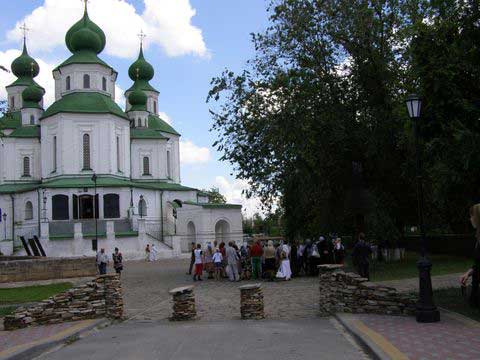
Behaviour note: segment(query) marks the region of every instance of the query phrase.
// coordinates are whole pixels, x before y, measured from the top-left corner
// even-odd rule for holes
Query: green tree
[[[213,187],[211,187],[210,190],[201,190],[208,195],[210,203],[217,204],[224,204],[226,203],[226,199],[225,196],[220,193],[219,188]]]

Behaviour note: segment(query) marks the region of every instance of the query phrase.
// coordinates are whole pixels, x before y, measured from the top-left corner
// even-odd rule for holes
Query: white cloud
[[[54,89],[54,80],[52,75],[52,71],[55,66],[44,61],[36,57],[35,59],[38,63],[40,67],[40,71],[39,76],[34,79],[40,85],[45,88],[46,92],[44,99],[45,108],[54,102],[55,98]],[[3,52],[0,50],[0,64],[10,70],[11,62],[20,55],[21,51],[14,49],[10,49]],[[12,73],[7,73],[3,71],[0,71],[0,88],[0,99],[6,99],[7,95],[5,87],[17,79]]]
[[[115,102],[123,109],[125,108],[126,100],[125,96],[124,95],[124,91],[121,87],[116,84],[115,87]]]
[[[105,31],[107,39],[106,53],[114,56],[131,58],[138,54],[139,40],[137,35],[142,29],[147,35],[145,42],[145,48],[154,43],[161,47],[168,56],[196,55],[202,57],[208,57],[209,53],[203,38],[202,30],[190,23],[196,12],[192,7],[189,0],[144,0],[145,9],[142,14],[137,13],[136,9],[125,0],[91,0],[89,6],[89,17]],[[43,5],[37,8],[24,18],[17,22],[16,26],[8,32],[7,39],[11,41],[19,41],[22,37],[20,26],[24,21],[31,30],[29,34],[30,46],[33,51],[50,51],[58,46],[65,46],[64,39],[67,30],[82,17],[82,3],[78,0],[45,0]]]
[[[161,112],[161,110],[158,114],[160,118],[169,124],[172,125],[172,121],[169,115],[164,112]]]
[[[207,163],[211,158],[210,150],[206,147],[202,147],[195,145],[192,141],[188,140],[180,140],[180,160],[182,164],[198,164]]]
[[[236,179],[230,182],[223,176],[217,176],[215,179],[215,186],[219,188],[220,193],[226,197],[228,203],[237,204],[242,204],[242,211],[247,217],[251,217],[254,213],[263,213],[261,209],[261,204],[259,199],[254,197],[247,199],[241,192],[250,188],[247,182],[243,180]]]

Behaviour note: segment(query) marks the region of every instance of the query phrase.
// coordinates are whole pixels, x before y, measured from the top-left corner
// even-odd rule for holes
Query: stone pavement
[[[0,360],[18,358],[32,358],[34,354],[38,354],[48,348],[58,344],[73,336],[77,336],[78,334],[91,329],[106,321],[101,319],[89,320],[50,325],[30,327],[13,331],[0,331]]]
[[[385,286],[392,287],[396,288],[399,292],[418,292],[418,277],[413,278],[397,280],[383,281],[377,283]],[[432,276],[432,287],[435,289],[449,288],[454,287],[458,288],[460,286],[459,279],[462,273],[456,273],[452,274],[442,275],[436,276]]]
[[[336,317],[353,333],[357,336],[381,359],[408,360],[422,360],[426,359],[433,360],[460,359],[476,360],[480,359],[480,339],[478,335],[480,328],[480,323],[474,321],[457,314],[443,311],[441,315],[441,322],[429,324],[420,324],[412,317],[400,317],[377,315],[360,315],[340,314]]]
[[[234,283],[224,280],[218,282],[214,280],[205,280],[201,282],[193,282],[192,277],[185,274],[188,269],[189,260],[163,260],[158,262],[133,261],[125,264],[122,279],[126,316],[135,320],[158,320],[167,319],[171,314],[171,295],[167,292],[176,287],[187,285],[194,285],[198,317],[200,321],[210,321],[240,319],[240,293],[239,286],[256,281]],[[283,320],[305,318],[311,319],[318,316],[318,299],[319,293],[318,278],[306,277],[280,282],[262,282],[265,304],[265,314],[267,319]]]

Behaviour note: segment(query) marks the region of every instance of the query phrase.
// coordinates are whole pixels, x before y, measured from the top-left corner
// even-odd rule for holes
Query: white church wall
[[[146,180],[150,179],[167,180],[166,155],[167,140],[151,139],[144,139],[140,140],[134,139],[131,146],[132,156],[132,179],[142,179]],[[148,157],[150,166],[150,175],[144,175],[143,162],[143,157]]]
[[[62,175],[94,174],[92,173],[107,174],[128,177],[130,176],[130,158],[129,121],[109,114],[57,114],[42,121],[42,174],[44,178]],[[90,137],[90,164],[91,170],[83,170],[83,135],[87,133]],[[54,168],[53,145],[53,137],[57,136],[57,165],[56,172]],[[120,140],[120,172],[117,166],[117,135]]]
[[[61,68],[61,71],[54,71],[53,75],[55,80],[55,100],[59,100],[64,95],[77,91],[93,91],[103,93],[115,100],[115,82],[118,74],[110,68],[99,64],[71,64]],[[84,88],[84,84],[83,82],[85,73],[90,76],[90,88]],[[67,77],[70,77],[70,90],[67,89]],[[106,78],[106,90],[103,90],[103,78]]]
[[[1,163],[0,174],[3,181],[32,181],[41,179],[41,167],[40,144],[39,140],[34,138],[2,138],[0,144],[0,157],[2,158]],[[24,176],[24,157],[28,157],[30,171],[28,176]]]

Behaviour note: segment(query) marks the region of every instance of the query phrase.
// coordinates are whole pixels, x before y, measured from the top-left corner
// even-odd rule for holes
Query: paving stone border
[[[370,282],[366,279],[354,273],[344,272],[342,265],[319,265],[320,293],[319,306],[321,315],[329,315],[337,313],[364,313],[388,315],[415,315],[415,309],[416,299],[408,294],[399,293],[395,288],[380,285]]]
[[[120,319],[123,315],[123,307],[122,288],[120,280],[117,274],[109,274],[99,276],[83,285],[77,286],[62,293],[56,295],[33,306],[18,308],[15,313],[4,318],[4,326],[5,330],[13,330],[35,325],[55,324],[63,322],[98,318],[105,317],[115,319]]]
[[[183,286],[185,287],[180,287],[170,290],[169,292],[173,297],[173,312],[169,320],[172,321],[183,321],[194,320],[197,314],[195,304],[195,298],[193,290],[194,286]]]
[[[251,319],[256,320],[265,319],[264,308],[264,298],[262,288],[260,282],[255,284],[250,284],[244,285],[239,287],[240,291],[240,306],[241,318],[245,320]]]

